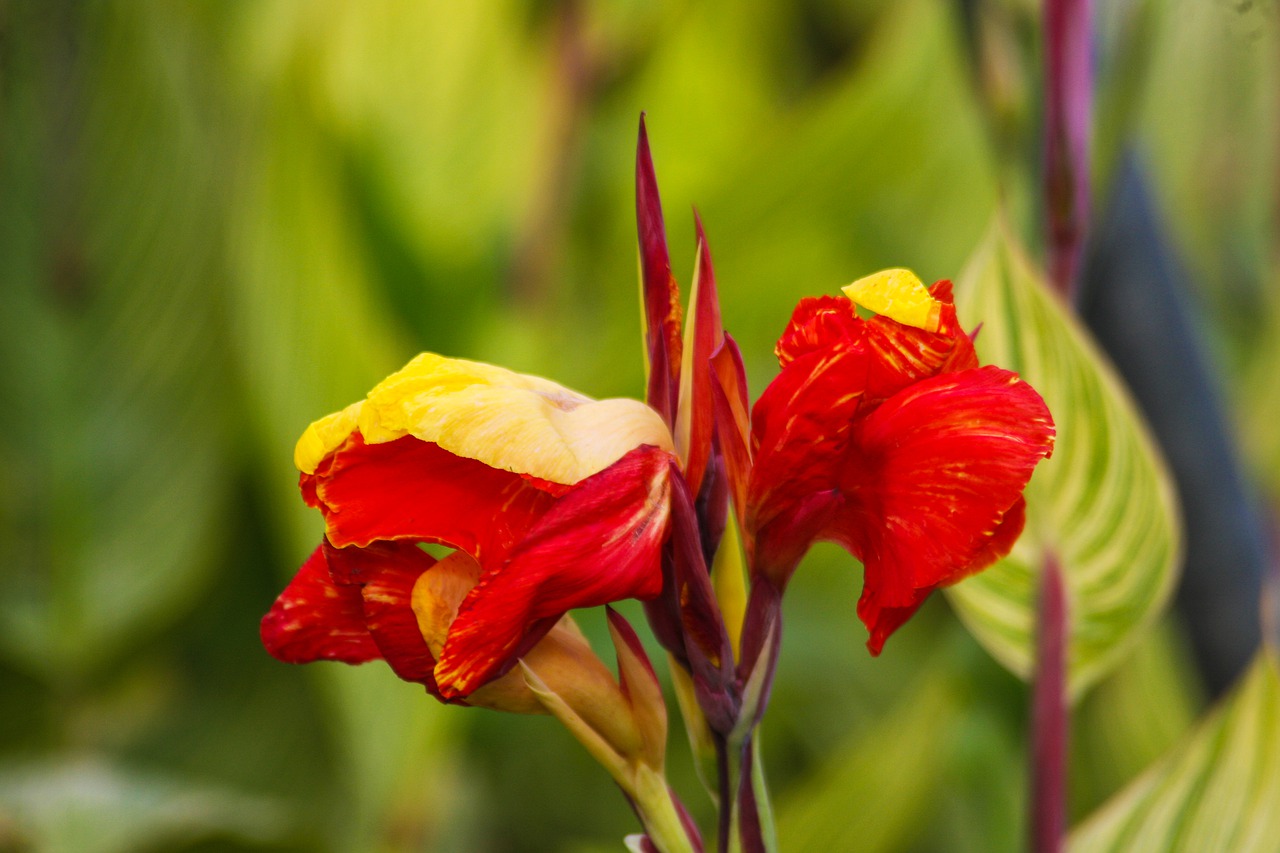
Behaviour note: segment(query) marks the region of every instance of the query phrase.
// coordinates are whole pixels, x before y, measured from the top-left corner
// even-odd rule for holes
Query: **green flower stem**
[[[743,665],[749,666],[749,674],[742,688],[742,704],[737,725],[717,746],[725,753],[720,763],[722,800],[733,803],[727,824],[722,812],[720,843],[721,853],[770,853],[777,849],[772,811],[765,782],[757,728],[767,706],[781,638],[780,593],[766,582],[753,586],[744,624]]]
[[[729,752],[737,758],[731,762],[733,773],[732,782],[737,793],[733,800],[727,846],[729,853],[775,853],[777,849],[776,833],[761,758],[758,735],[751,733],[744,743],[732,744]]]
[[[649,839],[660,853],[702,853],[701,844],[691,839],[681,816],[681,809],[663,774],[641,764],[635,771],[630,792],[635,808]]]
[[[775,853],[778,849],[775,821],[766,781],[758,731],[751,741],[751,781],[763,848],[770,853]]]

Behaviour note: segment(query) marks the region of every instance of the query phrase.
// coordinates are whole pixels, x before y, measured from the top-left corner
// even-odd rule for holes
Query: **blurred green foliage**
[[[1003,196],[1023,237],[1030,239],[1037,94],[1035,3],[1005,0],[974,3],[980,49],[972,51],[958,5],[935,0],[629,2],[98,2],[0,1],[0,776],[0,851],[615,851],[632,818],[606,777],[552,721],[441,707],[379,666],[287,668],[260,649],[256,622],[320,535],[320,520],[297,499],[292,444],[308,422],[353,400],[420,349],[502,363],[603,397],[642,393],[631,174],[637,113],[647,110],[677,270],[692,270],[692,203],[699,206],[716,258],[726,326],[742,345],[756,394],[772,375],[771,349],[795,302],[887,265],[910,265],[926,279],[957,276]],[[859,569],[841,551],[820,547],[808,560],[786,602],[787,640],[763,740],[787,850],[1010,850],[1023,838],[1025,693],[934,601],[872,662],[853,612]],[[1280,498],[1277,259],[1277,21],[1270,5],[1136,0],[1099,6],[1099,204],[1120,149],[1133,146],[1146,160],[1180,252],[1201,287],[1197,295],[1258,483]],[[1180,737],[1203,705],[1174,624],[1168,623],[1083,701],[1073,764],[1074,811],[1084,815]],[[709,815],[681,738],[672,737],[673,781],[697,813]],[[585,625],[603,649],[603,622],[589,613]]]

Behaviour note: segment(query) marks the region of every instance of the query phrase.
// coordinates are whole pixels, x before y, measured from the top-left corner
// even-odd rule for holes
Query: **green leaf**
[[[1009,730],[998,703],[991,701],[1010,680],[983,656],[969,637],[952,622],[948,631],[932,633],[927,650],[912,657],[910,678],[895,685],[893,699],[871,713],[864,704],[876,701],[859,690],[864,705],[855,710],[826,692],[829,688],[811,682],[804,693],[807,704],[818,698],[839,710],[845,733],[815,737],[815,766],[779,798],[776,811],[780,849],[788,851],[844,851],[862,853],[910,850],[984,851],[1016,849],[1021,830],[1020,743]],[[773,719],[777,710],[787,714],[786,704],[772,708],[769,720],[796,727],[796,718]],[[787,702],[785,682],[780,698]],[[993,789],[1007,794],[992,798]]]
[[[228,195],[230,281],[227,294],[227,313],[246,401],[247,436],[256,440],[262,460],[256,475],[269,492],[265,505],[286,544],[279,560],[280,587],[322,537],[323,521],[300,499],[292,459],[293,445],[308,423],[357,399],[414,354],[404,327],[383,302],[378,270],[348,194],[354,191],[343,168],[351,156],[325,108],[327,98],[298,98],[299,84],[327,80],[339,63],[331,51],[348,42],[322,37],[313,45],[307,34],[330,23],[306,9],[290,7],[276,26],[284,53],[273,63],[249,64],[240,96],[254,123],[262,130],[261,142],[240,162]],[[400,681],[381,662],[361,667],[314,665],[308,669],[332,726],[331,745],[339,760],[345,849],[382,849],[392,834],[433,839],[448,825],[440,810],[448,799],[440,792],[454,751],[447,741],[467,716],[442,707],[415,686]],[[343,77],[351,98],[359,98],[359,87],[378,87],[377,76]]]
[[[216,170],[188,105],[205,99],[206,90],[173,69],[198,59],[201,38],[188,17],[101,6],[68,8],[67,18],[15,11],[14,25],[27,34],[12,56],[15,76],[0,142],[0,183],[6,187],[0,220],[0,400],[0,562],[6,572],[6,606],[0,610],[0,653],[47,682],[82,683],[146,635],[189,612],[210,577],[228,506],[229,442],[225,364],[220,351],[217,287],[222,275],[208,230],[216,199]],[[84,37],[84,50],[61,54],[62,45]]]
[[[939,783],[937,769],[939,752],[952,744],[939,744],[939,734],[959,730],[953,725],[961,707],[955,686],[947,677],[927,677],[911,690],[900,704],[866,731],[860,731],[834,747],[830,758],[803,785],[793,789],[777,808],[778,838],[785,850],[830,850],[885,851],[908,848],[924,822]]]
[[[1147,632],[1126,660],[1094,687],[1075,710],[1071,740],[1072,785],[1068,798],[1075,816],[1088,814],[1181,740],[1199,716],[1205,705],[1186,639],[1178,634],[1173,617],[1166,616]]]
[[[976,343],[982,360],[1018,371],[1045,398],[1059,430],[1054,456],[1040,465],[1027,490],[1026,532],[1007,559],[947,591],[961,618],[994,658],[1025,679],[1032,670],[1039,571],[1051,553],[1061,561],[1067,582],[1070,629],[1068,684],[1073,698],[1117,664],[1165,606],[1175,582],[1180,551],[1179,523],[1172,483],[1135,407],[1112,369],[1065,306],[1052,294],[1003,226],[997,226],[975,254],[958,284],[956,301],[967,328],[982,327]]]
[[[94,759],[7,766],[0,773],[0,847],[9,851],[8,843],[28,843],[44,853],[126,853],[159,845],[174,846],[215,837],[231,837],[258,844],[282,840],[286,824],[279,802],[177,778],[125,769]]]
[[[1081,825],[1070,838],[1070,849],[1079,853],[1098,851],[1188,851],[1229,850],[1238,853],[1277,850],[1280,830],[1280,716],[1280,672],[1275,648],[1267,647],[1262,650],[1239,686],[1189,737]]]

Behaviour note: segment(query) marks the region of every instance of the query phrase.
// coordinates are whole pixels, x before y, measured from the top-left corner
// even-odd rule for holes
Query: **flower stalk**
[[[1066,766],[1069,737],[1069,706],[1067,690],[1068,610],[1064,576],[1057,556],[1049,555],[1043,568],[1037,618],[1036,672],[1033,686],[1031,732],[1031,850],[1037,853],[1056,853],[1064,849],[1066,830]]]
[[[648,840],[659,853],[703,853],[703,846],[695,831],[691,832],[683,807],[668,785],[664,776],[645,767],[643,772],[637,775],[634,789],[630,794],[635,810],[645,830]]]
[[[1092,0],[1044,0],[1045,60],[1044,193],[1049,277],[1059,293],[1071,299],[1077,291],[1084,246],[1088,230],[1091,199],[1090,180],[1090,139],[1092,124],[1093,77],[1091,48]]]

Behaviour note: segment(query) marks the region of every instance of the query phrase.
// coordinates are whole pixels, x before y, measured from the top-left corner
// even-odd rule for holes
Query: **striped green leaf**
[[[1054,456],[1040,465],[1027,490],[1027,531],[1006,560],[947,591],[962,620],[994,657],[1022,678],[1032,669],[1039,572],[1050,554],[1060,560],[1067,582],[1070,629],[1069,682],[1073,698],[1117,663],[1165,606],[1175,581],[1181,540],[1172,483],[1137,411],[1112,369],[1066,307],[1052,294],[1004,228],[997,225],[975,254],[958,284],[956,300],[967,328],[982,327],[976,343],[982,360],[1016,370],[1043,395],[1057,423],[1058,435]]]
[[[1129,785],[1075,831],[1070,840],[1070,850],[1077,853],[1160,851],[1229,851],[1247,853],[1280,850],[1280,718],[1280,667],[1275,648],[1264,648],[1238,687],[1186,740]]]

